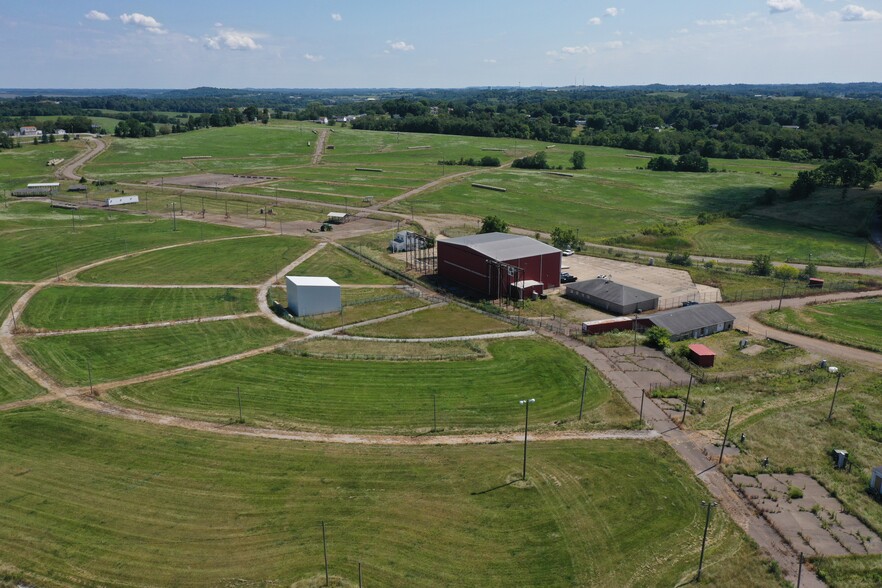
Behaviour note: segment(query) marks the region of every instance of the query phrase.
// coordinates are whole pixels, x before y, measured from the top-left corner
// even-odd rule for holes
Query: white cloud
[[[100,21],[109,21],[110,17],[105,13],[95,10],[90,10],[85,16],[86,19]]]
[[[218,50],[224,48],[231,50],[241,50],[246,51],[257,50],[263,48],[255,40],[256,35],[239,31],[232,29],[219,29],[216,36],[208,36],[204,38],[204,46],[209,49]]]
[[[614,17],[616,16],[620,13],[620,9],[619,9],[615,7],[608,7],[604,12],[604,16]]]
[[[856,21],[871,21],[882,20],[882,13],[874,10],[869,10],[861,6],[850,4],[841,9],[840,13],[840,19],[843,21],[855,22]]]
[[[597,51],[593,48],[588,46],[571,46],[561,48],[560,52],[564,54],[570,55],[583,54],[593,54]]]
[[[343,20],[342,14],[338,13],[332,13],[331,15],[331,19],[336,22],[339,22]]]
[[[714,19],[712,20],[700,20],[696,21],[696,26],[719,26],[730,25],[735,24],[735,21],[731,19]]]
[[[616,40],[618,41],[614,41],[606,42],[604,45],[605,48],[610,49],[619,49],[623,47],[624,43],[621,41]]]
[[[150,32],[156,34],[163,34],[167,32],[162,26],[154,17],[145,15],[140,13],[131,13],[133,14],[124,13],[119,17],[122,22],[127,25],[133,25],[141,27]]]
[[[767,0],[766,3],[771,13],[782,13],[802,9],[803,7],[801,0]]]
[[[493,58],[488,58],[483,60],[483,63],[488,64],[496,64],[497,62],[497,60]]]
[[[676,31],[679,34],[687,34],[689,33],[689,29],[687,28],[682,28]]]
[[[412,51],[416,48],[411,44],[404,41],[397,41],[395,42],[387,42],[390,48],[395,51],[407,52]]]
[[[600,25],[602,21],[600,17],[591,17],[593,18],[589,19],[588,23],[595,26]]]
[[[321,62],[325,58],[321,55],[316,55],[308,53],[307,53],[302,57],[308,61],[315,63]]]

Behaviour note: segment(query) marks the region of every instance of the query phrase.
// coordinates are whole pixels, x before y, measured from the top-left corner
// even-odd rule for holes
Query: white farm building
[[[286,276],[288,308],[295,316],[307,316],[341,311],[342,307],[340,286],[328,277],[298,276]]]

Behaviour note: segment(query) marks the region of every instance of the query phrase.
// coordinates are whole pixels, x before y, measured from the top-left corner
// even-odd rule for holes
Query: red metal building
[[[715,359],[715,352],[703,344],[696,343],[689,345],[689,357],[690,361],[701,367],[709,368],[713,367]]]
[[[541,283],[541,289],[560,287],[561,250],[528,237],[503,233],[487,233],[437,241],[438,271],[439,275],[491,298],[499,298],[509,295],[518,283],[533,281]]]

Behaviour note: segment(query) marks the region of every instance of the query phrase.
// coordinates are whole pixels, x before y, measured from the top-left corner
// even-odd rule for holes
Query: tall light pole
[[[637,335],[637,323],[638,317],[641,311],[638,306],[635,313],[633,320],[632,328],[634,335],[632,355],[636,355]]]
[[[518,402],[525,407],[525,421],[524,442],[523,461],[522,480],[526,480],[527,447],[528,431],[529,408],[530,404],[535,403],[535,398],[523,399]]]
[[[711,512],[712,508],[717,506],[717,502],[710,502],[702,501],[702,505],[706,507],[706,521],[705,525],[701,551],[699,565],[696,580],[696,582],[700,581],[702,570],[707,536]]]
[[[831,366],[828,368],[828,372],[837,376],[834,392],[827,420],[830,421],[832,420],[833,411],[840,381],[842,376],[842,372],[837,367]]]

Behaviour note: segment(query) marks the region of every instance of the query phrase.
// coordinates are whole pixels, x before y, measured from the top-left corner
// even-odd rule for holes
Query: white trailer
[[[112,206],[128,204],[134,204],[139,203],[139,195],[131,195],[129,196],[111,197],[105,199],[105,206]]]

